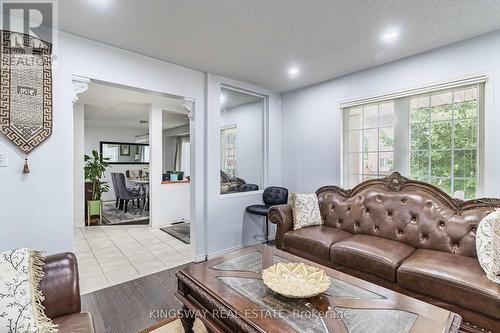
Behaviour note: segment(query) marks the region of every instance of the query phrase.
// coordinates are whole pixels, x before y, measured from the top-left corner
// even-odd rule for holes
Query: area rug
[[[103,224],[114,225],[145,225],[149,224],[149,211],[143,211],[142,206],[140,209],[136,206],[129,203],[127,213],[123,211],[116,208],[116,202],[112,201],[104,201],[103,204]]]
[[[178,239],[186,244],[190,244],[190,222],[183,222],[181,223],[174,224],[172,225],[167,227],[161,228],[159,229]]]
[[[184,329],[180,320],[175,318],[172,318],[158,323],[141,331],[137,333],[184,333]],[[206,329],[201,321],[197,319],[194,324],[194,333],[207,333]]]

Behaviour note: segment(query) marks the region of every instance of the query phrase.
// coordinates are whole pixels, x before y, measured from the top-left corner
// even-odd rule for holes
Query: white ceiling
[[[78,102],[85,104],[85,122],[86,126],[96,126],[131,129],[140,129],[148,131],[149,125],[140,123],[141,120],[148,120],[148,116],[149,104],[157,104],[162,106],[163,112],[163,129],[169,129],[185,125],[189,123],[182,99],[153,94],[146,93],[115,86],[92,82],[84,93],[80,94]]]
[[[500,0],[423,0],[419,1],[383,0],[209,0],[65,0],[59,2],[59,25],[62,30],[173,63],[260,85],[281,92],[290,90],[419,53],[495,30],[500,29]],[[388,46],[379,40],[384,30],[393,27],[401,29],[401,41]],[[298,66],[302,72],[294,79],[288,79],[287,70],[292,65]]]

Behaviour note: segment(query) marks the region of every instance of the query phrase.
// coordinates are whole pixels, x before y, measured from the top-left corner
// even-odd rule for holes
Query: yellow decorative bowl
[[[264,270],[262,273],[263,282],[272,290],[288,298],[309,298],[320,294],[328,289],[331,283],[330,277],[325,274],[324,270],[301,263],[278,263]]]

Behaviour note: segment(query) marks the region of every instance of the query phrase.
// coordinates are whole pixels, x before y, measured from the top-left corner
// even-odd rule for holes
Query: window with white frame
[[[226,127],[221,128],[221,157],[222,157],[221,164],[223,170],[232,178],[237,177],[236,141],[236,125],[224,126]]]
[[[409,148],[410,154],[410,174],[412,178],[429,182],[439,187],[447,193],[464,192],[467,198],[475,197],[478,185],[477,165],[479,148],[478,143],[479,130],[478,113],[478,86],[421,95],[410,98],[410,144]]]
[[[349,108],[346,113],[347,119],[346,141],[347,141],[347,177],[348,184],[356,184],[365,180],[386,175],[393,169],[394,161],[394,105],[393,101],[387,101],[385,102],[358,106],[353,108]]]
[[[484,93],[484,83],[476,83],[444,89],[437,89],[367,104],[355,105],[343,108],[344,118],[344,185],[350,188],[365,180],[384,176],[393,171],[397,171],[411,178],[431,183],[450,194],[470,198],[476,197],[481,190],[480,178],[481,154],[480,143],[482,106],[481,97]]]

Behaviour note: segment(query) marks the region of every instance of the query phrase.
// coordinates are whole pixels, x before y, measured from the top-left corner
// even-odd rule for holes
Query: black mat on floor
[[[190,244],[190,223],[188,222],[183,222],[181,223],[174,224],[172,225],[167,227],[161,228],[159,229],[174,237],[178,239],[186,244]]]

